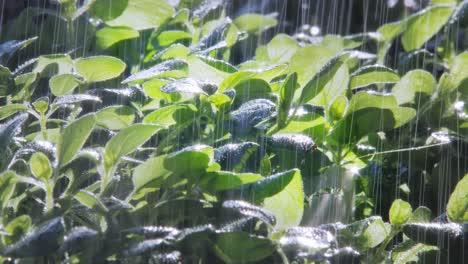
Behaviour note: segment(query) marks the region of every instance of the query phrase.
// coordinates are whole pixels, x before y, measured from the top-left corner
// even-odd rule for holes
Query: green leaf
[[[146,80],[158,77],[159,78],[168,77],[177,78],[181,78],[186,76],[188,72],[188,65],[186,61],[178,59],[174,59],[172,60],[168,60],[158,64],[150,68],[136,73],[132,75],[125,79],[122,83],[128,83]]]
[[[0,64],[5,65],[7,65],[8,62],[16,52],[26,47],[39,38],[37,37],[38,36],[23,40],[13,40],[7,41],[1,44],[0,45]]]
[[[58,164],[60,168],[72,161],[76,154],[82,147],[86,141],[88,137],[92,131],[96,122],[96,114],[89,114],[78,119],[68,125],[61,133],[57,146],[57,150]]]
[[[175,125],[182,127],[189,123],[193,122],[197,112],[197,110],[195,106],[191,104],[183,104],[179,105],[169,105],[161,108],[147,115],[143,120],[144,123],[156,124],[168,127]]]
[[[365,250],[369,249],[374,248],[380,244],[386,239],[389,234],[384,222],[382,221],[381,217],[375,216],[359,221],[350,224],[340,231],[340,235],[345,242],[355,248],[361,250]]]
[[[330,80],[332,80],[335,75],[350,56],[350,53],[345,52],[340,54],[336,56],[332,59],[324,66],[320,70],[303,88],[300,98],[300,103],[306,103],[313,99],[318,95]]]
[[[184,40],[191,39],[192,35],[189,33],[184,31],[176,30],[168,30],[161,32],[156,38],[159,45],[164,47],[172,44],[179,41]]]
[[[234,24],[242,31],[247,31],[248,33],[259,34],[269,28],[274,27],[277,25],[277,21],[274,17],[262,15],[260,14],[255,14],[251,13],[253,14],[245,14],[238,17],[234,20]]]
[[[130,39],[139,38],[139,32],[133,28],[124,26],[120,26],[118,27],[105,27],[101,29],[96,32],[96,44],[98,48],[102,49],[106,49],[121,41]]]
[[[15,82],[13,76],[11,72],[8,68],[1,65],[0,66],[0,97],[10,95],[13,91],[15,88]]]
[[[99,198],[93,193],[88,191],[80,190],[74,197],[75,199],[85,206],[96,211],[101,214],[105,214],[109,211]]]
[[[275,77],[279,75],[284,72],[287,67],[286,65],[273,65],[273,66],[262,68],[251,69],[243,71],[239,71],[230,75],[222,80],[221,80],[218,91],[220,93],[226,90],[230,89],[234,87],[241,82],[250,79],[262,79],[268,82],[272,80]]]
[[[47,97],[42,97],[40,98],[39,98],[32,103],[33,106],[36,111],[41,114],[45,114],[48,109],[49,105],[49,98]]]
[[[277,124],[280,129],[285,127],[286,123],[294,96],[295,91],[298,86],[297,80],[298,78],[296,73],[292,73],[287,77],[282,86],[280,90],[280,101],[278,109],[278,113]]]
[[[4,156],[8,149],[11,141],[18,130],[28,118],[28,114],[24,113],[16,116],[1,126],[0,127],[0,156],[4,157],[6,156]],[[2,167],[2,165],[5,165],[3,160],[0,160],[0,170]]]
[[[406,51],[410,51],[415,50],[420,48],[440,30],[448,21],[453,11],[453,7],[449,6],[431,6],[408,18],[407,27],[404,31],[402,37],[402,41],[403,47]]]
[[[96,57],[81,58],[75,61],[75,67],[78,73],[85,78],[88,83],[106,81],[117,77],[126,69],[126,64],[122,61],[120,59],[109,56],[94,56]]]
[[[243,263],[259,261],[271,255],[275,251],[276,247],[273,241],[267,238],[255,236],[244,232],[231,232],[227,233],[221,233],[217,234],[214,244],[214,248],[217,255],[226,263]]]
[[[4,249],[2,255],[16,258],[39,257],[43,257],[48,256],[52,254],[59,248],[60,244],[60,240],[63,236],[65,228],[62,217],[58,217],[48,221],[41,225],[35,230],[29,233],[16,243]]]
[[[22,104],[10,104],[0,107],[0,120],[2,120],[11,116],[19,112],[22,112],[27,110],[28,109],[26,105]]]
[[[164,161],[168,155],[163,155],[159,156],[147,160],[142,164],[138,165],[133,171],[132,178],[134,189],[134,193],[136,193],[143,188],[150,183],[152,188],[159,188],[164,182],[171,174],[172,172],[164,168]]]
[[[398,199],[393,202],[389,212],[389,216],[390,222],[394,225],[402,225],[406,223],[408,221],[412,214],[412,208],[410,204],[400,199]]]
[[[214,58],[206,56],[198,55],[197,56],[197,57],[207,64],[223,72],[230,73],[234,73],[238,71],[238,69],[234,66],[223,60],[214,59]]]
[[[135,124],[123,129],[116,135],[111,138],[107,143],[105,147],[104,158],[104,166],[107,172],[118,162],[121,157],[128,154],[132,152],[147,141],[147,140],[164,127],[158,125],[142,124]]]
[[[436,82],[434,78],[430,73],[423,70],[415,70],[409,72],[397,83],[395,85],[392,89],[392,93],[395,97],[399,105],[410,103],[419,103],[415,99],[418,94],[425,94],[431,96],[435,90],[436,86]]]
[[[264,178],[260,175],[251,173],[237,173],[226,171],[218,171],[214,172],[208,172],[200,176],[200,180],[198,183],[202,190],[212,193],[238,188],[246,184],[255,182]]]
[[[51,177],[53,173],[52,165],[46,155],[41,152],[36,152],[31,156],[30,161],[29,160],[31,170],[34,176],[39,179],[45,182],[47,182]]]
[[[189,68],[188,77],[197,80],[201,81],[208,80],[214,84],[218,85],[229,76],[229,69],[223,69],[221,70],[215,67],[220,66],[215,63],[213,65],[213,61],[209,62],[203,59],[199,56],[192,55],[188,57]]]
[[[240,82],[232,88],[236,91],[235,101],[238,103],[242,103],[248,101],[252,99],[260,98],[264,98],[269,95],[272,91],[269,84],[265,81],[261,79],[247,79],[249,80],[244,80]]]
[[[14,243],[21,239],[28,231],[31,226],[32,222],[31,218],[27,215],[22,215],[15,218],[11,221],[5,227],[5,231],[10,234],[8,235],[2,236],[2,242],[7,245],[13,244]]]
[[[431,210],[428,208],[423,206],[419,206],[419,207],[415,209],[407,223],[423,223],[432,221],[432,219],[433,219]]]
[[[164,168],[173,172],[178,175],[183,175],[186,177],[194,178],[200,173],[205,171],[214,161],[214,151],[211,147],[204,145],[195,145],[183,149],[174,153],[169,154],[164,163]]]
[[[56,96],[60,96],[73,93],[73,92],[81,83],[81,82],[75,75],[67,73],[67,74],[56,75],[49,80],[49,85],[52,93]]]
[[[118,130],[123,129],[131,125],[135,118],[135,111],[133,108],[126,106],[111,106],[106,108],[105,108],[96,113],[96,124],[102,127],[113,130]]]
[[[94,15],[101,19],[107,24],[111,26],[124,26],[133,28],[140,31],[146,29],[157,28],[161,25],[174,14],[174,8],[168,4],[166,0],[96,0],[90,10]]]
[[[453,84],[456,87],[460,85],[464,82],[464,80],[468,78],[468,52],[463,52],[454,58],[450,65],[451,74],[452,78]]]
[[[447,214],[452,221],[463,223],[468,221],[468,173],[457,183],[455,189],[451,195],[447,205]]]
[[[73,61],[69,55],[63,54],[56,54],[52,55],[43,55],[38,58],[32,72],[41,74],[41,76],[47,77],[51,77],[55,75],[63,74],[67,73],[71,73],[73,69]]]
[[[298,75],[298,83],[303,86],[313,77],[332,59],[334,54],[328,49],[324,47],[320,46],[308,46],[299,48],[290,61],[290,66],[288,70],[291,73],[296,72]],[[310,58],[314,58],[314,63],[310,63]]]
[[[387,67],[379,65],[369,65],[371,66],[366,66],[358,69],[358,70],[351,74],[350,87],[352,89],[368,86],[372,84],[390,83],[394,83],[400,80],[398,74],[391,69]]]
[[[264,200],[263,207],[273,213],[276,218],[276,228],[286,228],[300,225],[304,211],[304,194],[302,177],[300,171],[296,169],[288,171],[278,174],[283,176],[282,182],[278,183],[282,186],[282,190],[278,193],[270,197],[268,197]],[[288,182],[289,175],[293,178]],[[269,177],[265,178],[267,181]]]
[[[15,172],[11,171],[6,171],[0,175],[0,209],[1,209],[5,208],[10,199],[14,193],[17,180],[17,176]]]
[[[392,250],[392,260],[394,264],[404,264],[408,263],[419,262],[419,256],[425,253],[425,252],[436,251],[439,249],[435,246],[426,245],[421,243],[417,243],[411,240],[407,240],[400,244]]]
[[[293,56],[299,48],[299,46],[295,40],[291,37],[287,35],[283,34],[277,34],[267,45],[267,53],[270,60],[274,63],[285,63],[290,61]]]
[[[339,120],[343,118],[345,114],[346,110],[348,106],[348,99],[344,96],[337,96],[334,101],[330,104],[328,112],[328,117],[332,120]]]

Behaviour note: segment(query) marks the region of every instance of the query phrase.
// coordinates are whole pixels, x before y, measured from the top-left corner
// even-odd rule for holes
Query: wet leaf
[[[30,160],[30,167],[32,172],[35,177],[45,182],[48,182],[52,175],[53,171],[52,165],[47,157],[47,156],[40,152],[35,152],[32,156]]]
[[[245,14],[238,17],[234,20],[234,24],[242,31],[247,31],[248,33],[259,34],[263,31],[267,30],[268,29],[277,25],[277,20],[272,16],[257,14],[251,13],[253,14]]]
[[[113,130],[120,130],[125,128],[131,125],[135,118],[135,111],[131,108],[127,106],[111,106],[106,108],[105,108],[96,113],[96,124],[102,127]]]
[[[1,44],[0,45],[0,64],[5,65],[7,65],[8,62],[13,56],[16,52],[28,46],[36,40],[39,38],[37,37],[33,37],[23,40],[13,40],[7,41]]]
[[[192,35],[189,33],[184,31],[176,30],[168,30],[161,32],[157,37],[157,41],[160,46],[168,46],[179,41],[184,40],[191,39]]]
[[[50,79],[49,84],[52,93],[56,96],[60,96],[73,93],[74,90],[82,83],[75,75],[66,73],[68,74],[66,74],[56,75]]]
[[[289,113],[296,89],[298,88],[297,79],[298,78],[296,73],[291,73],[286,79],[280,89],[280,101],[278,109],[278,113],[277,124],[279,128],[285,127],[287,119],[288,119]]]
[[[275,216],[270,212],[266,210],[261,207],[248,203],[244,201],[232,200],[228,200],[223,202],[222,207],[224,211],[222,212],[224,218],[229,219],[238,218],[239,216],[252,217],[260,220],[271,225],[274,225],[276,221]]]
[[[16,173],[12,171],[6,171],[0,175],[0,209],[1,209],[5,208],[13,194],[14,194],[17,180],[18,181]]]
[[[57,154],[59,167],[62,167],[72,161],[75,156],[82,147],[91,133],[95,125],[96,121],[96,114],[91,114],[82,117],[73,122],[66,127],[61,133],[59,140],[57,144]]]
[[[438,32],[449,19],[453,12],[453,8],[449,6],[445,6],[441,5],[439,6],[431,6],[419,12],[408,18],[407,23],[407,27],[402,36],[402,43],[405,50],[409,51],[421,48],[424,44]]]
[[[182,127],[188,124],[193,122],[197,114],[197,110],[195,106],[190,104],[181,104],[179,105],[170,105],[166,106],[154,111],[147,115],[143,120],[144,123],[156,124],[168,127],[175,125]]]
[[[318,228],[308,227],[293,227],[286,230],[285,234],[280,238],[279,243],[282,249],[286,252],[305,251],[303,252],[314,253],[323,252],[328,249],[336,246],[337,242],[333,235],[329,232]]]
[[[412,208],[410,204],[400,199],[398,199],[394,201],[393,202],[389,212],[389,216],[390,222],[394,225],[402,225],[406,223],[408,221],[412,214]]]
[[[108,56],[96,56],[94,57],[81,58],[75,61],[75,67],[78,73],[85,78],[88,83],[96,82],[100,82],[112,79],[117,77],[122,74],[126,67],[126,64],[122,61],[120,59]],[[96,67],[97,64],[100,67]]]
[[[398,264],[403,264],[411,262],[419,262],[419,256],[427,252],[433,251],[437,251],[438,249],[437,247],[414,242],[410,240],[407,240],[396,247],[392,251],[392,259],[393,263]]]
[[[350,87],[352,89],[363,87],[373,84],[392,83],[399,82],[400,78],[396,72],[389,68],[384,66],[378,65],[370,65],[372,66],[367,66],[360,68],[351,74]]]
[[[164,127],[158,125],[142,124],[135,124],[123,129],[116,135],[111,138],[107,143],[105,147],[104,158],[104,166],[107,172],[118,162],[121,157],[130,153],[143,144],[152,136]]]
[[[22,104],[10,104],[0,107],[0,120],[2,120],[11,116],[17,113],[26,111],[28,109],[26,105]]]
[[[8,147],[12,139],[16,133],[27,119],[28,118],[28,114],[20,114],[11,119],[7,122],[0,126],[0,153],[3,155]]]
[[[404,234],[416,242],[426,244],[438,246],[439,241],[448,241],[454,245],[458,243],[463,243],[463,226],[455,223],[413,223],[404,225],[403,230]]]
[[[204,90],[203,90],[198,82],[194,80],[189,78],[188,78],[177,80],[169,83],[160,88],[161,92],[167,93],[169,94],[173,93],[177,93],[186,95],[191,96],[202,94],[206,94]]]
[[[99,197],[97,197],[94,193],[87,191],[82,190],[75,194],[74,198],[82,204],[90,209],[91,209],[101,214],[105,215],[108,211],[108,210]]]
[[[96,32],[96,45],[101,49],[107,49],[115,44],[125,40],[132,39],[139,37],[139,32],[131,27],[123,26],[119,26],[115,27],[105,27],[101,29]]]
[[[436,86],[436,82],[433,76],[428,72],[421,70],[415,70],[409,72],[398,82],[395,85],[392,89],[392,93],[395,97],[399,105],[410,103],[418,103],[417,98],[418,94],[425,94],[431,96],[435,90]]]
[[[147,185],[151,183],[151,188],[159,188],[172,172],[164,168],[164,161],[167,156],[162,154],[162,156],[158,156],[147,160],[142,164],[139,165],[133,170],[132,179],[134,187],[134,192],[136,193]]]
[[[278,133],[267,139],[272,148],[275,149],[289,150],[293,152],[308,152],[312,151],[315,147],[315,142],[308,136],[301,134],[288,134]]]
[[[458,183],[450,197],[449,201],[447,205],[447,214],[452,221],[463,223],[468,221],[468,175],[465,175]]]
[[[237,143],[227,144],[215,149],[215,161],[220,163],[221,167],[230,170],[237,172],[241,171],[244,166],[245,166],[247,161],[252,154],[256,151],[259,145],[253,142],[245,142],[243,143]]]
[[[240,187],[246,184],[255,182],[264,178],[258,174],[248,173],[236,173],[228,171],[217,171],[215,172],[208,172],[201,175],[198,183],[204,191],[216,194],[217,192],[235,189]]]
[[[214,149],[206,145],[195,145],[193,146],[187,147],[179,151],[169,154],[164,161],[164,168],[173,172],[179,175],[185,175],[185,177],[196,177],[198,173],[205,171],[214,160]]]
[[[282,63],[289,62],[299,48],[299,46],[295,40],[289,36],[284,34],[277,34],[267,45],[267,52],[269,60],[274,63]]]
[[[18,258],[47,256],[52,254],[60,247],[60,241],[63,235],[64,231],[64,225],[62,217],[57,217],[45,223],[40,226],[35,230],[29,233],[22,239],[16,243],[6,248],[3,253],[3,255]]]
[[[262,121],[268,118],[275,112],[276,108],[275,104],[269,100],[263,99],[256,99],[247,102],[243,104],[236,110],[231,112],[231,118],[234,123],[234,129],[240,132],[248,130],[252,128],[257,124]]]
[[[22,215],[15,218],[11,221],[5,226],[5,230],[9,235],[2,236],[2,242],[6,245],[10,245],[20,240],[28,231],[31,226],[32,222],[31,218],[27,215]]]
[[[0,97],[10,95],[13,91],[15,88],[15,82],[13,76],[11,72],[8,68],[1,65],[0,66]]]
[[[168,60],[158,64],[148,69],[141,71],[130,76],[123,81],[123,83],[127,83],[146,80],[158,77],[160,78],[165,77],[180,78],[186,76],[188,71],[188,65],[186,61],[179,59],[174,59],[172,60]]]
[[[157,28],[161,25],[174,14],[174,8],[168,4],[166,0],[98,0],[93,3],[90,10],[94,15],[103,20],[107,24],[114,27],[121,26],[125,26],[133,28],[136,30],[142,30],[154,28]],[[112,9],[108,7],[112,5]]]
[[[73,229],[65,236],[64,241],[59,250],[61,252],[66,252],[71,255],[76,254],[89,248],[96,248],[97,244],[98,244],[99,234],[98,232],[92,229],[83,226],[81,227],[77,227]]]
[[[77,103],[86,102],[86,101],[100,103],[101,99],[98,97],[92,95],[82,94],[72,94],[68,95],[64,95],[56,98],[53,103],[54,105],[73,104]]]
[[[261,260],[270,255],[276,248],[274,243],[270,240],[266,238],[254,236],[244,232],[229,232],[227,233],[221,233],[216,235],[216,239],[214,245],[214,249],[218,256],[224,261],[228,263],[239,263],[257,261]]]

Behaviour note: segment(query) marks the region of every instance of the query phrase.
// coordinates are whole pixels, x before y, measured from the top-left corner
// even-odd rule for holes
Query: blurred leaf
[[[6,207],[6,206],[13,194],[15,190],[16,182],[18,181],[16,173],[12,171],[6,171],[0,175],[0,210],[1,210]]]
[[[10,245],[16,242],[22,238],[28,231],[31,226],[32,222],[30,216],[26,215],[22,215],[15,218],[11,221],[5,226],[5,230],[9,235],[2,236],[2,240],[5,245]]]
[[[232,232],[228,233],[220,233],[216,235],[216,239],[214,243],[214,247],[215,251],[220,258],[227,263],[242,263],[262,260],[271,254],[276,248],[275,244],[270,240],[266,238],[255,236],[242,232]]]
[[[142,30],[154,28],[157,28],[161,25],[174,14],[174,8],[168,4],[166,0],[96,0],[90,9],[91,13],[101,19],[107,24],[114,27],[121,26],[131,27],[137,30]]]
[[[278,109],[278,113],[277,124],[280,129],[285,127],[287,119],[288,119],[289,113],[294,96],[295,91],[298,85],[297,80],[297,73],[293,73],[288,76],[281,87],[280,92],[280,101]]]
[[[463,223],[468,221],[468,175],[465,175],[457,184],[456,188],[451,195],[447,205],[447,214],[452,221]]]
[[[11,72],[8,68],[1,65],[0,66],[0,97],[6,96],[11,94],[15,88],[15,82],[13,76]]]
[[[51,78],[49,82],[49,85],[52,93],[56,96],[60,96],[68,94],[71,94],[74,90],[76,88],[81,84],[81,82],[75,75],[71,74],[60,74],[62,75],[57,75]]]
[[[246,184],[255,182],[259,180],[263,179],[263,177],[257,174],[247,173],[237,173],[226,171],[217,171],[215,172],[208,172],[201,175],[200,179],[199,184],[203,190],[211,193],[215,193],[221,191],[229,190],[241,187],[241,186]]]
[[[253,14],[245,14],[238,17],[234,20],[234,24],[242,31],[246,31],[250,33],[256,34],[260,34],[263,31],[269,28],[274,27],[277,25],[277,21],[274,17],[270,16],[267,16],[259,14],[255,14],[251,13]]]
[[[22,104],[10,104],[8,105],[7,105],[0,107],[0,120],[2,120],[11,116],[17,113],[26,111],[28,109],[26,105]]]
[[[392,259],[393,263],[398,264],[403,264],[411,262],[419,262],[419,256],[427,252],[432,251],[436,251],[439,249],[435,246],[432,246],[414,242],[410,240],[407,240],[396,247],[392,251]]]

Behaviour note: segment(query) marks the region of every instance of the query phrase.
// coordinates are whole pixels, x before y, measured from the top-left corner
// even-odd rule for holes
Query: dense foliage
[[[80,1],[58,0],[59,10],[29,8],[3,26],[0,47],[0,187],[1,255],[5,262],[30,263],[247,263],[406,263],[415,261],[457,263],[465,257],[468,213],[468,120],[468,54],[463,36],[468,26],[468,1],[434,0],[425,9],[380,27],[377,31],[348,36],[329,35],[318,36],[303,32],[293,37],[280,33],[265,44],[258,43],[254,59],[232,65],[231,50],[259,36],[279,23],[274,16],[247,14],[231,19],[225,15],[225,1],[109,0]]]

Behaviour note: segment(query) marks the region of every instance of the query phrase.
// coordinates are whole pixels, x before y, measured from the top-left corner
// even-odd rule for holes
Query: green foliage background
[[[14,18],[2,22],[0,50],[0,228],[0,254],[5,263],[330,263],[454,263],[468,256],[465,250],[468,218],[468,59],[466,35],[468,24],[468,1],[434,0],[417,7],[398,4],[389,14],[393,21],[385,24],[369,23],[371,31],[342,35],[313,33],[307,25],[296,31],[284,28],[284,20],[269,14],[252,13],[236,15],[226,1],[108,0],[58,0],[46,7],[27,7]]]

